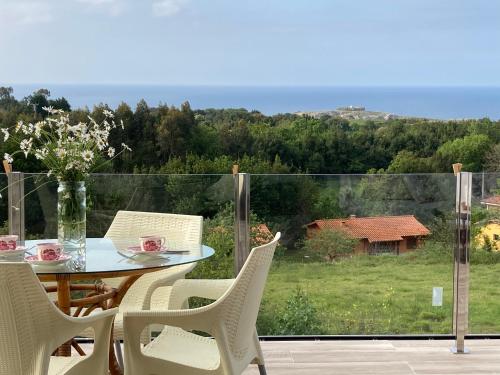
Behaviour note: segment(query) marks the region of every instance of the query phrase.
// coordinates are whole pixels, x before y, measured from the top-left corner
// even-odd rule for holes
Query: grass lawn
[[[259,334],[301,334],[300,323],[315,318],[319,323],[310,334],[418,334],[439,333],[450,334],[452,330],[452,260],[445,257],[442,261],[427,262],[412,255],[398,256],[358,256],[331,264],[319,261],[300,262],[297,257],[290,259],[283,258],[274,263],[267,284],[258,324]],[[470,308],[470,333],[489,333],[500,332],[500,288],[498,281],[500,274],[500,264],[471,265]],[[444,287],[443,307],[432,307],[432,287]],[[280,316],[292,317],[296,314],[298,329],[278,327]],[[306,302],[293,303],[287,302],[297,291],[298,286],[307,297]]]

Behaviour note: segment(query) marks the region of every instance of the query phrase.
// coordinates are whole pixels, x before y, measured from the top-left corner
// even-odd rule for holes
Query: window
[[[398,252],[399,243],[396,241],[392,241],[390,242],[380,242],[372,243],[370,244],[368,249],[369,255],[379,255],[383,254],[392,253],[397,254]]]
[[[416,237],[407,237],[406,240],[407,245],[407,249],[416,249],[418,241]]]
[[[494,241],[499,241],[500,239],[500,235],[498,234],[494,234],[493,237]]]

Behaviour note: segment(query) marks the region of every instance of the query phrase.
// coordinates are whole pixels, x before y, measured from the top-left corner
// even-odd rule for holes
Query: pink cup
[[[17,246],[18,235],[3,235],[1,236],[0,237],[0,251],[5,250],[15,250]]]
[[[165,237],[159,236],[142,236],[144,237],[140,237],[140,242],[141,250],[144,251],[152,252],[156,251],[160,251],[162,247],[165,243]]]
[[[37,251],[38,259],[44,261],[51,261],[59,259],[63,253],[63,245],[58,243],[41,243],[37,245]]]

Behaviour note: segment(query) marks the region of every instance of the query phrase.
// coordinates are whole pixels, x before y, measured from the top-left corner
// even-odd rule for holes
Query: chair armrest
[[[209,279],[205,280],[201,279],[182,279],[175,282],[172,288],[168,309],[182,309],[182,308],[190,297],[200,297],[215,300],[219,299],[234,283],[234,279]]]
[[[138,288],[142,289],[142,294],[144,294],[144,300],[142,309],[146,310],[150,310],[152,296],[156,290],[162,287],[171,286],[179,279],[184,279],[186,274],[192,271],[196,265],[194,262],[193,264],[176,266],[164,270],[143,275],[132,287],[131,290],[134,291]]]
[[[127,311],[123,313],[124,335],[124,341],[130,340],[130,342],[139,343],[141,333],[146,326],[154,324],[167,325],[181,328],[188,331],[197,330],[212,334],[214,322],[217,318],[218,308],[217,302],[203,307],[192,309],[157,311],[152,310],[132,311]]]
[[[107,340],[109,340],[109,333],[112,327],[114,318],[118,312],[118,308],[114,308],[97,312],[85,317],[73,317],[65,315],[54,306],[54,309],[57,314],[58,326],[59,329],[54,333],[54,338],[56,342],[56,347],[77,335],[88,327],[94,328],[96,345],[105,338],[107,332],[108,332],[108,336]]]
[[[119,308],[114,308],[98,312],[90,316],[78,318],[66,316],[63,316],[64,323],[58,330],[63,332],[66,337],[61,343],[73,337],[84,329],[90,327],[94,328],[95,336],[94,347],[92,353],[73,367],[68,373],[83,374],[108,375],[109,365],[109,348],[114,318]]]

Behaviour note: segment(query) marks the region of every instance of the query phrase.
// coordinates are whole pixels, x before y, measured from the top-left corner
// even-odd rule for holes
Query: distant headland
[[[364,106],[356,106],[351,105],[347,106],[339,107],[334,110],[305,111],[295,112],[296,115],[303,116],[307,116],[315,118],[320,118],[326,116],[330,117],[334,117],[351,120],[389,120],[399,118],[404,118],[408,116],[397,115],[392,113],[377,111],[367,111]]]

